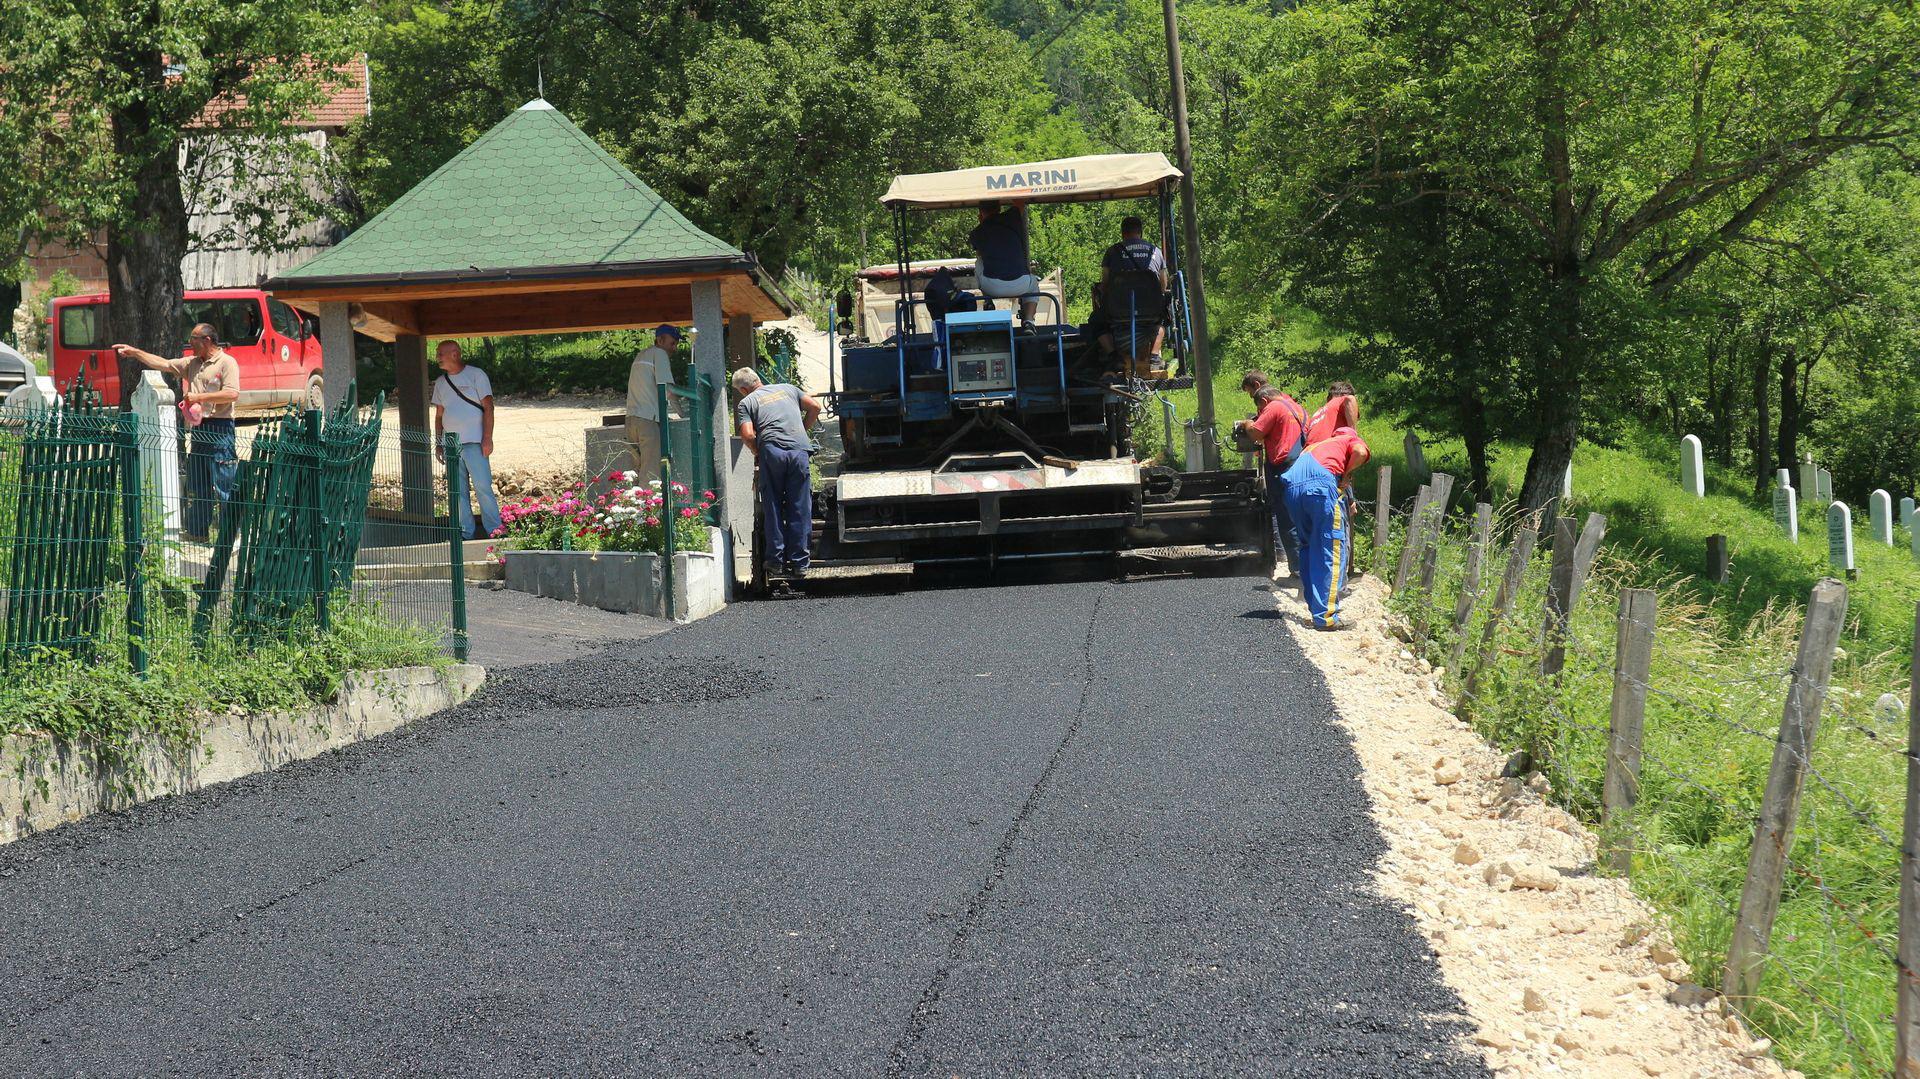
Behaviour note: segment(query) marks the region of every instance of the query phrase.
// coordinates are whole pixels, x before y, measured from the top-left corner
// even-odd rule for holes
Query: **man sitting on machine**
[[[1160,354],[1164,340],[1168,290],[1168,266],[1162,250],[1144,238],[1144,222],[1137,216],[1127,216],[1122,223],[1122,239],[1108,248],[1102,259],[1102,275],[1096,298],[1096,316],[1102,330],[1098,338],[1103,354],[1119,356],[1118,368],[1131,377],[1156,379],[1166,377]],[[1127,339],[1123,348],[1118,339],[1123,333]]]
[[[979,202],[979,223],[967,237],[976,254],[976,285],[987,298],[1019,299],[1021,324],[1030,327],[1034,322],[1040,283],[1031,271],[1027,225],[1023,203],[1015,202],[1003,209],[996,200]]]

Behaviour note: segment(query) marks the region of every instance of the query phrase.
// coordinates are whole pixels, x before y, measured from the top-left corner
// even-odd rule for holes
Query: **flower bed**
[[[708,552],[710,535],[705,517],[714,504],[714,492],[702,490],[696,498],[685,484],[672,483],[673,508],[669,519],[665,497],[658,483],[634,484],[635,472],[617,471],[572,484],[557,495],[526,495],[501,505],[503,528],[494,534],[510,549],[640,552],[662,553],[668,528],[672,527],[677,552]],[[612,485],[599,495],[592,494],[592,487],[602,484]]]

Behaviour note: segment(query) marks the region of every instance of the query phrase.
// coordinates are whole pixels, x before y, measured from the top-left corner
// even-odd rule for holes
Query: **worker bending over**
[[[1305,410],[1286,393],[1270,385],[1264,373],[1254,370],[1243,378],[1242,386],[1255,405],[1255,419],[1241,423],[1263,446],[1261,457],[1270,513],[1277,547],[1286,559],[1287,571],[1283,576],[1299,576],[1301,564],[1299,536],[1283,496],[1282,477],[1285,469],[1304,446],[1303,431]]]
[[[1339,428],[1358,428],[1358,418],[1357,399],[1351,384],[1344,381],[1334,381],[1329,387],[1327,400],[1310,418],[1306,437],[1310,444],[1332,438]]]
[[[1332,436],[1309,444],[1308,450],[1338,482],[1343,520],[1349,532],[1348,541],[1341,546],[1342,559],[1335,585],[1335,594],[1343,590],[1351,567],[1351,529],[1355,502],[1352,483],[1353,475],[1370,460],[1371,449],[1352,427],[1337,428]]]
[[[817,421],[822,408],[817,401],[791,384],[764,385],[753,368],[742,368],[733,373],[730,383],[742,397],[737,407],[738,434],[746,450],[755,457],[759,471],[759,491],[765,519],[766,565],[770,574],[802,578],[810,562],[810,536],[812,513],[810,458],[811,439],[808,433]]]

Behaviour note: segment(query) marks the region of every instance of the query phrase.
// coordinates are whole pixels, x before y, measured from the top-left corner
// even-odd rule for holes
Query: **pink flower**
[[[701,497],[704,500],[711,502],[715,497],[714,491],[708,490],[702,492]]]
[[[698,511],[690,507],[688,508],[683,508],[680,512],[682,518],[690,518],[695,517]]]
[[[650,516],[646,518],[646,524],[651,527],[657,527],[660,523],[660,519],[656,516]]]

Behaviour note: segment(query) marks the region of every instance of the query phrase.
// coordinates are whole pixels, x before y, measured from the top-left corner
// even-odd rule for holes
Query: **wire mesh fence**
[[[1770,609],[1746,625],[1726,626],[1689,579],[1655,578],[1638,552],[1608,550],[1597,541],[1605,519],[1592,514],[1590,562],[1580,567],[1580,532],[1567,521],[1540,520],[1506,509],[1487,530],[1443,527],[1445,516],[1417,499],[1400,513],[1407,521],[1375,555],[1375,566],[1391,578],[1396,564],[1411,567],[1391,601],[1415,646],[1440,668],[1459,709],[1487,738],[1516,753],[1517,771],[1538,770],[1552,798],[1595,826],[1602,846],[1597,872],[1621,872],[1666,917],[1691,980],[1730,995],[1721,998],[1808,1074],[1888,1074],[1903,1057],[1895,1022],[1916,979],[1900,963],[1902,881],[1910,754],[1907,708],[1890,709],[1881,694],[1909,688],[1902,657],[1856,655],[1833,645],[1845,613],[1845,587],[1831,580],[1816,588],[1810,611]],[[1832,633],[1824,646],[1813,640],[1818,622]]]
[[[430,638],[457,654],[464,653],[462,546],[448,519],[445,474],[436,468],[429,434],[383,426],[378,407],[286,414],[244,425],[213,418],[190,427],[149,394],[128,412],[105,408],[83,384],[45,407],[0,409],[0,669],[54,659],[123,664],[143,673],[156,661],[217,657],[275,642],[315,641],[331,633],[403,632]]]

